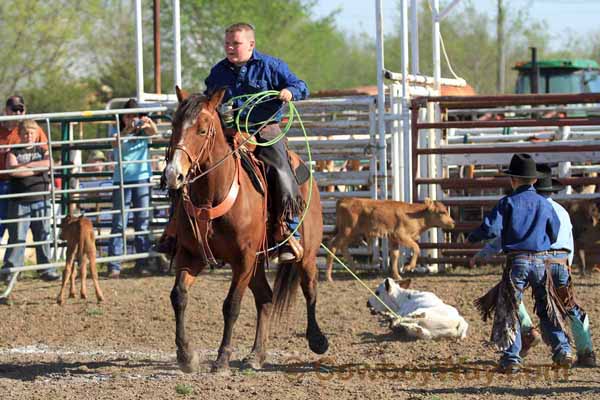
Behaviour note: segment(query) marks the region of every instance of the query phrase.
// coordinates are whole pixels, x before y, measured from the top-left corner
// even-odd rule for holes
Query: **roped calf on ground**
[[[104,297],[99,285],[96,264],[96,251],[94,230],[92,222],[87,218],[82,216],[78,217],[66,216],[61,223],[61,228],[60,239],[67,241],[67,252],[65,269],[64,269],[61,289],[57,299],[58,304],[63,305],[65,301],[65,292],[67,284],[70,282],[70,293],[69,297],[75,297],[75,290],[76,268],[73,267],[76,256],[81,270],[81,289],[80,294],[82,299],[87,299],[87,290],[86,286],[87,270],[87,266],[84,259],[87,257],[89,263],[95,290],[97,301],[102,302]]]
[[[393,320],[392,328],[400,328],[410,337],[420,339],[456,338],[463,339],[467,337],[468,324],[460,314],[456,308],[445,303],[433,293],[429,292],[407,289],[412,281],[408,279],[397,282],[388,277],[378,287],[375,292],[378,297],[400,317]],[[388,315],[392,315],[375,296],[370,296],[367,305],[372,311]]]
[[[411,271],[415,268],[420,251],[419,245],[416,241],[422,233],[431,228],[437,227],[445,229],[454,229],[455,223],[447,209],[442,203],[433,201],[427,198],[423,203],[410,203],[388,200],[378,200],[359,198],[348,198],[339,200],[336,204],[336,233],[330,244],[330,249],[333,254],[340,249],[347,263],[354,264],[348,249],[349,245],[364,238],[370,239],[378,237],[387,237],[392,245],[392,275],[394,279],[399,279],[398,262],[400,254],[399,245],[409,247],[412,251],[412,256],[409,264],[405,267],[405,271]],[[327,279],[332,282],[333,257],[329,255],[327,261]]]

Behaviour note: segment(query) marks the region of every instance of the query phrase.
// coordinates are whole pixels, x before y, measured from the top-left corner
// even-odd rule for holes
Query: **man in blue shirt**
[[[589,326],[589,317],[574,300],[571,281],[570,268],[572,264],[574,252],[574,244],[571,219],[567,211],[550,197],[552,193],[560,192],[564,187],[559,181],[551,178],[551,168],[547,165],[541,164],[536,167],[540,177],[534,186],[537,192],[548,200],[557,214],[560,222],[560,227],[557,239],[550,247],[554,252],[554,259],[561,262],[552,264],[552,277],[558,293],[564,303],[569,315],[569,322],[574,338],[577,355],[577,365],[587,367],[596,366],[596,359],[592,344]],[[519,318],[521,325],[523,346],[520,353],[521,358],[526,355],[534,340],[536,329],[532,327],[531,320],[522,301],[519,307]],[[476,256],[482,258],[499,253],[501,249],[500,241],[496,239],[485,246]]]
[[[525,287],[531,285],[536,303],[536,309],[545,337],[550,341],[553,351],[553,359],[556,364],[569,367],[572,362],[572,355],[568,340],[561,325],[561,315],[548,315],[548,305],[551,301],[551,309],[556,309],[553,298],[549,293],[555,289],[547,287],[546,282],[547,273],[546,264],[556,256],[549,251],[559,235],[560,221],[551,204],[535,192],[533,185],[537,179],[536,162],[527,154],[515,154],[511,160],[509,169],[503,172],[510,176],[513,193],[501,199],[494,209],[485,218],[481,226],[469,235],[468,240],[474,242],[500,237],[502,249],[507,256],[507,265],[500,290],[505,291],[499,294],[498,299],[492,337],[498,339],[498,343],[504,350],[499,367],[502,372],[512,373],[520,370],[521,331],[518,320],[517,311]],[[514,300],[509,299],[514,295]]]
[[[255,48],[255,36],[253,27],[246,23],[238,23],[226,28],[224,46],[226,57],[215,65],[206,79],[206,94],[210,95],[216,90],[223,87],[227,88],[223,102],[233,98],[232,105],[236,112],[246,100],[234,97],[257,93],[269,90],[279,90],[279,97],[255,105],[249,116],[245,115],[251,110],[243,110],[241,117],[245,122],[246,116],[251,124],[250,130],[258,129],[268,121],[256,137],[259,142],[265,142],[276,137],[281,131],[278,124],[281,119],[281,108],[284,102],[305,99],[309,93],[306,83],[295,76],[289,69],[286,63],[274,57],[260,53]],[[298,225],[298,218],[303,209],[303,201],[299,193],[296,178],[288,160],[285,142],[279,141],[270,147],[257,147],[255,153],[267,166],[268,181],[273,194],[274,214],[280,222],[276,230],[276,240],[280,241],[286,238]],[[302,249],[298,230],[287,244],[280,246],[279,262],[294,262],[302,258]]]

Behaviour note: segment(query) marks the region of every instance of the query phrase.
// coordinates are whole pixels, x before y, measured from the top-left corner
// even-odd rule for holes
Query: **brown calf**
[[[66,216],[62,222],[61,227],[60,239],[67,241],[67,254],[61,289],[57,299],[58,305],[63,305],[65,301],[65,289],[70,280],[70,293],[69,297],[75,297],[75,281],[77,273],[74,267],[75,256],[77,257],[79,266],[81,269],[81,298],[87,299],[87,290],[86,286],[87,268],[85,257],[89,260],[91,274],[98,302],[102,302],[104,298],[98,282],[98,275],[96,267],[96,251],[94,230],[92,222],[83,216],[79,217]]]
[[[573,235],[575,247],[574,264],[579,264],[582,276],[587,273],[586,259],[598,252],[600,241],[600,225],[598,224],[600,217],[600,209],[598,205],[594,200],[588,202],[587,200],[570,203],[567,209],[569,213],[573,227]]]
[[[353,264],[352,258],[348,251],[348,245],[364,238],[388,237],[393,247],[392,254],[392,276],[396,279],[401,279],[398,270],[398,262],[400,253],[399,245],[409,247],[413,253],[409,264],[405,267],[406,271],[411,271],[415,268],[420,249],[416,241],[423,232],[434,227],[453,229],[455,224],[446,207],[441,203],[425,199],[424,203],[410,203],[388,200],[378,200],[355,198],[340,199],[336,205],[336,234],[330,243],[330,250],[334,253],[339,249],[347,262]],[[332,282],[333,257],[329,255],[327,261],[327,279]]]

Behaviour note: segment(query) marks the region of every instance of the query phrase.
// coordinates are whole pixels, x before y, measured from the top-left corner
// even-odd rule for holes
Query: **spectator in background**
[[[121,178],[119,165],[115,166],[113,177],[113,184],[118,186],[121,182],[125,185],[141,185],[137,186],[124,188],[124,202],[122,202],[120,189],[114,189],[113,194],[113,210],[120,211],[123,203],[126,210],[124,217],[121,212],[113,213],[111,233],[118,235],[110,239],[109,256],[119,256],[123,254],[123,238],[120,234],[127,228],[128,208],[144,209],[134,212],[133,226],[136,232],[149,230],[149,217],[150,189],[149,184],[152,173],[150,162],[134,162],[136,161],[149,160],[149,140],[144,138],[131,138],[145,135],[149,136],[157,134],[157,128],[154,122],[147,116],[140,114],[121,114],[119,118],[121,141],[121,150],[123,175]],[[148,252],[150,245],[148,234],[134,236],[135,253],[143,253]],[[135,265],[135,272],[141,275],[146,275],[150,273],[147,259],[138,259]],[[108,278],[118,278],[121,270],[121,262],[109,262],[108,267]],[[123,108],[138,108],[138,102],[132,98],[127,101]],[[118,144],[116,139],[113,143],[113,160],[119,160]],[[116,137],[117,131],[112,134]]]
[[[25,111],[25,107],[21,96],[12,96],[7,99],[4,115],[8,116],[17,115],[22,115]],[[18,123],[18,121],[5,121],[0,124],[0,145],[9,145],[9,136]],[[5,195],[9,193],[9,184],[10,176],[4,173],[0,173],[0,195]],[[0,199],[0,220],[4,220],[7,218],[8,200],[6,199]],[[4,148],[0,148],[0,169],[4,170],[6,167],[5,159],[9,151],[8,147]],[[3,238],[6,227],[3,223],[0,223],[0,239]]]
[[[17,127],[19,121],[5,121],[0,124],[0,145],[7,145],[19,143],[20,139]],[[23,97],[19,95],[13,95],[8,98],[5,105],[4,115],[9,116],[24,115],[27,110]],[[5,195],[9,193],[9,186],[10,176],[6,173],[0,173],[0,196]],[[0,197],[0,220],[6,220],[9,201]],[[6,170],[5,158],[9,151],[9,147],[0,148],[0,170]],[[47,142],[47,136],[41,127],[38,128],[38,137],[37,141],[42,142]],[[0,221],[0,240],[1,240],[7,227]],[[4,260],[6,263],[6,252]]]
[[[94,165],[89,165],[83,168],[83,172],[93,172],[98,173],[104,171],[105,167],[102,163],[105,163],[107,159],[104,153],[100,150],[93,150],[89,155],[86,161],[86,164],[96,164]]]
[[[44,167],[50,169],[50,161],[47,146],[37,145],[40,126],[33,120],[24,120],[19,122],[17,127],[20,137],[20,143],[31,144],[26,147],[18,147],[10,150],[6,156],[6,167],[11,170],[10,193],[26,193],[47,192],[50,188],[50,181],[48,170],[34,171],[30,169]],[[23,221],[8,226],[9,234],[9,244],[21,244],[21,246],[7,248],[5,267],[18,267],[24,265],[25,247],[27,232],[31,228],[34,241],[39,242],[47,241],[50,236],[50,203],[48,194],[38,194],[12,199],[8,204],[8,217],[28,219],[35,218],[41,218],[41,220]],[[49,242],[35,246],[37,264],[49,264],[50,247]],[[43,280],[50,281],[59,279],[59,275],[53,267],[42,271],[40,276]]]

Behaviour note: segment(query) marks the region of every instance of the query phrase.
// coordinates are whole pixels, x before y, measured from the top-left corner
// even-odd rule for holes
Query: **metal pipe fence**
[[[49,139],[47,143],[53,156],[50,170],[54,178],[63,179],[60,186],[52,185],[51,189],[44,192],[24,194],[12,194],[0,196],[0,201],[8,199],[23,199],[25,195],[44,194],[53,200],[52,214],[46,219],[51,220],[53,228],[50,240],[42,242],[28,242],[27,247],[51,244],[53,256],[51,264],[16,266],[4,271],[15,277],[18,272],[40,270],[50,267],[62,267],[61,251],[64,245],[58,238],[58,228],[63,217],[68,214],[69,206],[83,210],[101,233],[96,236],[100,251],[98,262],[125,261],[148,258],[150,253],[135,254],[126,247],[136,236],[160,234],[168,216],[163,215],[170,207],[168,203],[154,201],[153,189],[151,205],[146,208],[124,206],[116,209],[112,208],[112,193],[138,187],[156,188],[160,169],[155,166],[157,162],[164,162],[164,150],[157,142],[162,142],[169,137],[168,132],[153,136],[132,136],[122,137],[118,128],[118,115],[127,113],[150,112],[158,113],[168,111],[166,107],[51,114],[36,114],[14,117],[0,117],[0,121],[31,118],[45,121]],[[357,96],[353,97],[314,99],[296,103],[307,131],[314,161],[325,160],[334,162],[336,169],[332,171],[315,173],[324,207],[324,231],[326,238],[335,231],[335,203],[337,199],[348,197],[367,197],[376,198],[380,196],[378,185],[387,171],[380,169],[377,159],[381,152],[376,131],[376,102],[373,96]],[[110,232],[111,217],[116,214],[129,215],[137,211],[151,211],[151,224],[148,230],[136,231],[131,228],[115,233]],[[159,152],[159,156],[151,155],[148,160],[123,160],[122,142],[129,139],[151,140],[151,153]],[[93,123],[108,124],[117,125],[114,136],[103,137],[89,138],[78,138],[73,132],[73,125],[78,124]],[[153,176],[148,183],[123,183],[123,166],[152,161]],[[76,151],[83,152],[95,149],[109,150],[117,155],[114,159],[98,163],[77,162]],[[288,134],[288,146],[299,153],[304,160],[308,159],[302,130],[296,121]],[[116,237],[124,238],[123,256],[111,257],[104,254],[102,249],[106,241]],[[383,256],[377,244],[372,247],[360,246],[351,250],[353,254],[368,256],[376,262]],[[349,172],[339,171],[339,166],[348,160],[357,160],[365,167],[363,171]],[[93,166],[118,169],[121,179],[113,182],[111,173],[103,172],[91,173],[84,170]],[[17,223],[27,220],[16,218],[0,220],[0,223]],[[60,134],[53,134],[52,125],[59,124]],[[0,250],[18,246],[2,244]],[[334,192],[327,191],[327,186],[334,186]],[[7,289],[0,297],[5,297],[11,291]],[[88,186],[89,182],[103,185]],[[53,159],[59,159],[61,163],[55,163]],[[389,134],[385,140],[391,140]],[[34,168],[39,171],[45,168]]]
[[[121,137],[118,127],[118,115],[129,113],[166,112],[166,107],[93,111],[45,114],[33,114],[21,116],[0,116],[0,122],[33,119],[45,121],[48,141],[32,145],[48,147],[50,167],[39,167],[22,169],[31,172],[47,171],[50,179],[49,189],[44,191],[21,193],[12,193],[0,195],[0,201],[11,202],[26,202],[28,197],[43,196],[48,211],[47,216],[23,218],[16,216],[0,219],[0,224],[29,224],[41,221],[48,221],[51,227],[48,240],[31,241],[9,244],[4,241],[0,244],[0,252],[19,247],[32,248],[45,245],[51,245],[50,257],[52,262],[46,264],[16,265],[0,270],[0,276],[11,274],[8,286],[0,298],[8,296],[13,287],[20,272],[40,270],[52,267],[62,267],[64,263],[62,256],[64,244],[58,237],[58,229],[63,218],[76,208],[75,214],[83,214],[95,220],[95,228],[101,232],[95,237],[100,245],[98,262],[125,261],[147,258],[151,256],[150,252],[128,254],[128,245],[137,236],[150,236],[160,233],[168,216],[156,217],[169,209],[169,205],[153,197],[158,185],[154,175],[161,173],[153,166],[158,162],[164,162],[164,147],[168,144],[165,139],[170,135],[164,134],[149,136],[133,136]],[[101,148],[107,150],[114,145],[118,150],[124,140],[144,140],[153,141],[148,159],[124,161],[122,152],[117,151],[117,159],[95,163],[72,161],[71,155],[77,152]],[[112,192],[141,187],[150,187],[150,199],[148,207],[132,207],[124,203],[120,210],[113,210]],[[73,125],[91,122],[117,123],[116,136],[103,138],[77,139],[73,137]],[[141,211],[149,211],[150,229],[137,231],[131,228],[125,229],[118,233],[106,233],[110,228],[112,215],[121,213],[123,219]],[[123,181],[123,166],[150,162],[152,175],[148,182],[130,183]],[[104,254],[103,247],[106,241],[116,237],[123,237],[123,255],[110,257]],[[113,181],[113,172],[84,172],[88,167],[99,167],[106,168],[120,168],[119,180]],[[61,140],[53,140],[52,123],[60,123]],[[28,144],[17,144],[15,145],[1,145],[0,150],[9,148],[14,149],[32,146]],[[0,174],[10,174],[14,169],[0,170]],[[170,120],[165,116],[155,115],[154,118]],[[56,159],[60,160],[60,164],[55,163]]]
[[[532,153],[537,162],[547,162],[558,171],[559,180],[568,188],[552,198],[560,202],[585,201],[600,199],[600,193],[573,193],[572,186],[600,185],[600,178],[596,176],[572,176],[576,174],[597,173],[600,169],[600,120],[597,113],[598,107],[585,107],[586,103],[600,103],[600,94],[579,94],[575,95],[521,95],[454,97],[426,97],[414,99],[411,105],[412,115],[413,157],[413,201],[418,201],[418,186],[437,185],[442,196],[438,199],[455,211],[452,215],[460,217],[452,234],[452,243],[421,243],[422,248],[437,248],[442,250],[442,258],[421,258],[422,262],[438,262],[466,264],[476,248],[466,243],[457,243],[457,234],[474,228],[480,223],[484,211],[492,207],[510,186],[508,178],[500,176],[498,170],[507,166],[513,153],[524,152]],[[417,114],[430,103],[438,104],[442,110],[441,117],[432,122],[419,122]],[[432,175],[420,169],[418,159],[436,159],[443,167],[443,173]],[[441,132],[441,140],[431,147],[418,146],[419,140],[430,128]],[[449,120],[449,116],[455,117],[470,114],[480,115],[492,113],[502,117],[497,119]],[[474,220],[462,220],[466,212],[473,214]],[[580,113],[577,117],[568,116],[571,111]],[[590,114],[580,114],[581,110],[588,110]],[[468,176],[462,176],[465,170],[470,171]]]

